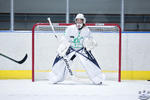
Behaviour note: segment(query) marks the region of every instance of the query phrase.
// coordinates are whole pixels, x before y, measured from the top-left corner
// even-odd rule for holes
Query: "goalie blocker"
[[[58,54],[54,61],[52,69],[52,72],[50,72],[49,77],[50,84],[51,83],[56,83],[64,81],[69,71],[69,68],[68,70],[65,60],[64,62],[64,57],[68,64],[71,65],[71,61],[72,63],[74,59],[79,58],[81,64],[82,64],[81,68],[82,66],[86,71],[89,78],[93,83],[94,84],[102,84],[103,76],[101,69],[93,55],[92,56],[91,50],[97,46],[97,45],[96,41],[92,38],[90,30],[85,25],[86,20],[83,14],[78,14],[75,19],[75,25],[72,25],[67,28],[65,32],[65,37],[61,40],[63,40],[57,51],[58,53]]]

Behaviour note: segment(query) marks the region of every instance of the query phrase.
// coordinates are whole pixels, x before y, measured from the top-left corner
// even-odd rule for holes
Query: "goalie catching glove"
[[[59,46],[57,50],[57,53],[60,54],[58,55],[62,57],[65,56],[67,51],[70,46],[70,43],[64,38],[66,37],[62,37],[60,41],[61,44]]]
[[[83,46],[88,50],[86,51],[89,51],[93,49],[97,46],[97,42],[91,37],[87,38],[85,38],[83,42]]]

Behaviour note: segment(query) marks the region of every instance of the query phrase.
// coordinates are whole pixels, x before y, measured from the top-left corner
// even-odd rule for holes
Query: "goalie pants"
[[[54,64],[53,62],[52,72],[50,72],[49,76],[49,80],[51,83],[55,83],[59,82],[64,81],[64,78],[65,80],[67,74],[69,71],[67,67],[67,64],[69,64],[69,62],[73,61],[73,59],[77,56],[79,57],[80,61],[83,66],[83,67],[86,71],[89,78],[94,84],[100,84],[98,83],[102,82],[103,76],[101,72],[101,69],[96,60],[93,56],[91,52],[86,50],[85,48],[82,48],[76,51],[72,48],[70,47],[67,52],[65,58],[58,55],[57,56],[55,59]],[[70,73],[72,73],[71,71]]]

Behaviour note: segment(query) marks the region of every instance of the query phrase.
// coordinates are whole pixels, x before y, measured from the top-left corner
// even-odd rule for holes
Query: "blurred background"
[[[150,0],[0,0],[0,30],[31,30],[33,25],[36,23],[47,23],[47,17],[51,17],[51,18],[54,23],[73,23],[75,15],[78,13],[83,13],[87,19],[87,23],[115,23],[120,24],[121,28],[122,27],[123,31],[150,31]]]

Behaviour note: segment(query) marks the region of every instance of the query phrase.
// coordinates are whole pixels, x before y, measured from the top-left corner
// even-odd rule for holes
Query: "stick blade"
[[[21,64],[25,62],[28,56],[27,53],[24,58],[20,61],[17,62],[20,64]]]

